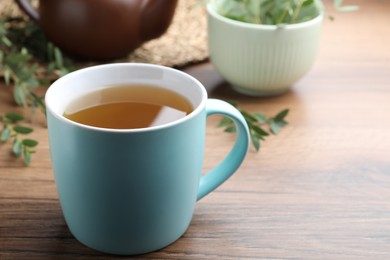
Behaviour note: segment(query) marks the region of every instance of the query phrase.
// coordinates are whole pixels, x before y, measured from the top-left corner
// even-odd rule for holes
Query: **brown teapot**
[[[65,52],[76,57],[97,60],[105,60],[123,57],[146,41],[159,37],[166,31],[172,19],[177,4],[177,0],[40,0],[38,10],[34,9],[28,0],[15,0],[21,9],[41,26],[45,34],[51,41]]]

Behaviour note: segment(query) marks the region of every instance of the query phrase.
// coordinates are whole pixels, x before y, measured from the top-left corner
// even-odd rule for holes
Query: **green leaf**
[[[283,120],[281,121],[276,121],[276,123],[280,126],[278,127],[283,127],[289,124],[287,123],[289,122],[287,122]]]
[[[5,117],[12,123],[16,123],[20,121],[24,120],[24,119],[23,115],[16,113],[6,113]]]
[[[8,125],[4,125],[4,127],[2,131],[0,136],[0,140],[1,142],[5,142],[8,141],[11,135],[11,131]]]
[[[24,56],[29,55],[29,54],[28,50],[24,47],[22,47],[20,51],[20,53]]]
[[[360,8],[357,6],[349,5],[351,6],[342,6],[337,8],[338,11],[345,12],[349,12],[356,11]]]
[[[265,137],[265,135],[261,135],[259,134],[251,128],[250,129],[250,133],[253,139],[254,138],[261,140],[265,140],[266,135]]]
[[[270,128],[272,133],[275,135],[279,134],[280,130],[280,127],[278,123],[273,120],[271,120],[269,124],[270,124]]]
[[[20,143],[18,139],[15,139],[12,146],[12,150],[14,154],[17,158],[21,157],[21,156],[23,152],[23,147],[21,143]]]
[[[4,76],[5,84],[8,85],[10,84],[10,80],[11,72],[8,68],[5,68],[4,71]]]
[[[23,145],[31,148],[36,146],[38,145],[38,141],[31,139],[23,139],[22,142]]]
[[[32,132],[33,130],[33,129],[29,127],[19,126],[21,125],[17,125],[13,127],[13,129],[16,133],[23,134],[28,134]]]
[[[265,123],[267,122],[267,118],[264,114],[260,113],[254,113],[255,118],[256,116],[257,121],[259,121],[261,123]]]
[[[302,7],[306,7],[314,4],[314,0],[307,0],[303,1]]]
[[[288,115],[289,111],[289,109],[285,109],[283,110],[277,114],[274,118],[275,121],[280,121],[284,120],[284,118]]]
[[[58,47],[54,47],[54,54],[55,62],[58,68],[62,68],[63,66],[63,59],[62,54],[59,48]]]
[[[251,136],[251,140],[252,144],[254,147],[257,152],[260,148],[260,143],[259,139],[255,136]]]
[[[236,128],[235,125],[230,125],[232,126],[227,127],[224,131],[228,133],[232,133],[236,132]]]
[[[29,150],[25,149],[23,153],[24,159],[24,163],[25,161],[26,166],[30,166],[29,165],[31,162],[31,152]]]
[[[12,43],[8,37],[4,36],[0,38],[2,39],[1,40],[4,44],[5,45],[8,47],[11,47],[12,45]]]
[[[359,7],[354,5],[346,6],[342,6],[343,2],[345,1],[343,0],[334,0],[334,7],[336,10],[344,12],[355,11],[359,9]]]
[[[16,84],[14,88],[14,98],[17,104],[20,105],[24,105],[22,106],[27,107],[26,98],[26,96],[21,85],[17,84]]]
[[[251,127],[258,136],[268,136],[269,134],[269,133],[260,127],[256,125],[252,125]]]

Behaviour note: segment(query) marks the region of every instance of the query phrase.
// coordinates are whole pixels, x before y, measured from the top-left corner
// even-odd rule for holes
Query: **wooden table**
[[[360,4],[361,10],[354,13],[336,13],[327,8],[336,18],[334,22],[325,21],[321,49],[316,63],[312,70],[285,95],[267,98],[256,98],[239,95],[229,87],[208,63],[184,69],[202,81],[212,97],[238,101],[241,107],[252,112],[259,111],[272,115],[285,107],[291,109],[288,119],[290,123],[278,136],[269,138],[257,154],[252,148],[243,165],[235,175],[219,188],[198,203],[189,229],[177,242],[157,252],[137,257],[151,259],[372,259],[390,259],[390,1],[383,0],[346,1]],[[30,167],[24,167],[22,161],[12,158],[9,145],[0,145],[0,259],[108,259],[112,257],[95,251],[80,244],[69,232],[62,216],[51,169],[47,136],[44,119],[40,116],[34,123],[35,132],[31,135],[41,141]],[[234,140],[233,135],[223,133],[221,129],[216,127],[219,118],[210,118],[208,123],[206,153],[204,172],[213,167],[228,151]],[[0,113],[16,110],[8,89],[0,86]]]

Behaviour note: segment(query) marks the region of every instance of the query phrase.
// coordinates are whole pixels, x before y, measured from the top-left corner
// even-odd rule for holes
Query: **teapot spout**
[[[144,42],[158,37],[159,37],[166,32],[173,18],[174,14],[177,4],[178,0],[145,0],[142,5],[140,24],[140,36]]]

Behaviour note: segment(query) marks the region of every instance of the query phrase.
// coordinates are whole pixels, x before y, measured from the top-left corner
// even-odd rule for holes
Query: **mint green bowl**
[[[211,62],[217,70],[232,86],[237,91],[248,95],[259,96],[277,95],[286,91],[309,71],[315,61],[319,47],[323,17],[322,11],[316,18],[306,22],[281,26],[252,24],[237,21],[224,17],[216,12],[213,4],[209,3],[207,7],[208,15],[208,44]]]

